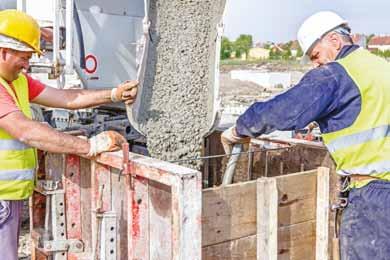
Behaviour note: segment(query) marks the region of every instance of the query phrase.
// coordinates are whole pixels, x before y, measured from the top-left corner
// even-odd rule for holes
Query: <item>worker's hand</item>
[[[223,146],[224,150],[226,154],[230,154],[232,150],[233,145],[239,143],[249,143],[250,141],[250,137],[240,137],[237,135],[235,126],[233,126],[223,132],[221,136],[221,142]]]
[[[104,132],[98,134],[98,135],[94,136],[89,139],[90,147],[89,154],[88,152],[87,156],[92,157],[97,155],[103,152],[116,151],[121,149],[122,148],[122,144],[127,142],[125,138],[121,135],[118,133],[114,131],[104,131]]]
[[[118,85],[117,87],[112,89],[111,94],[111,99],[113,102],[117,102],[122,101],[129,105],[133,103],[136,97],[137,93],[138,85],[138,81],[134,80],[130,80],[132,81],[126,81]]]

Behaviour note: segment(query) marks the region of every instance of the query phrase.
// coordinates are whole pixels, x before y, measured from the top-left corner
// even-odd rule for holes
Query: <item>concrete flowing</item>
[[[204,0],[200,1],[188,0],[179,0],[161,1],[157,0],[150,2],[151,37],[152,41],[149,47],[148,60],[146,69],[144,86],[139,94],[142,102],[139,109],[139,123],[147,137],[147,145],[152,157],[164,160],[173,160],[192,157],[201,155],[203,136],[209,131],[214,117],[213,107],[215,98],[214,94],[215,80],[215,56],[217,32],[217,25],[221,20],[226,0]],[[200,162],[190,162],[184,165],[196,168],[200,167]]]

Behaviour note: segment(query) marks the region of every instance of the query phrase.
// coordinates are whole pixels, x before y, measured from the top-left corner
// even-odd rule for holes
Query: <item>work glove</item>
[[[123,136],[118,133],[114,131],[104,131],[94,136],[89,139],[90,147],[89,154],[88,152],[87,156],[92,157],[97,155],[103,152],[116,151],[121,149],[122,148],[122,144],[126,143],[127,141]]]
[[[126,103],[128,105],[132,104],[135,100],[137,93],[138,85],[138,81],[134,80],[130,80],[132,81],[126,81],[120,84],[115,88],[114,87],[111,91],[111,98],[112,102],[117,102],[122,101]]]
[[[232,126],[223,132],[221,136],[221,142],[223,146],[226,155],[227,154],[231,154],[232,148],[234,144],[241,143],[249,143],[250,141],[250,137],[241,137],[237,135],[235,126]]]

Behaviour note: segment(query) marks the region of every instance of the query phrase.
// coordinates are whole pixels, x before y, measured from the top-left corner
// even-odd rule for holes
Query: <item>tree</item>
[[[234,50],[236,53],[236,57],[240,57],[244,52],[248,56],[250,48],[252,48],[253,44],[253,42],[252,35],[249,35],[241,34],[236,40],[234,43]]]
[[[366,46],[368,46],[368,44],[373,37],[375,37],[375,34],[370,34],[370,35],[366,37]]]
[[[231,57],[231,53],[233,52],[233,43],[226,37],[222,37],[221,45],[220,58],[223,59],[227,59]]]

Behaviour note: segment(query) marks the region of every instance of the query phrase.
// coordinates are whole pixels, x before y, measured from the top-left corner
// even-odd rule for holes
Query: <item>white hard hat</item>
[[[313,46],[316,41],[321,39],[325,34],[342,25],[347,25],[347,21],[345,20],[337,14],[331,11],[323,11],[316,13],[311,16],[305,20],[299,29],[297,34],[297,38],[300,45],[304,54],[304,58],[307,57],[308,52]]]

